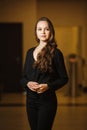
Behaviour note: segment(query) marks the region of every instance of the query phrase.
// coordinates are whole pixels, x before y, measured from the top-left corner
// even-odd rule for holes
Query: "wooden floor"
[[[57,95],[58,99],[58,103],[59,105],[57,111],[57,112],[54,123],[53,128],[52,130],[87,130],[87,93],[82,93],[81,95],[74,97],[67,96],[62,93],[63,92],[58,92]],[[1,95],[0,104],[0,130],[30,130],[30,128],[27,119],[25,103],[26,97],[25,93],[14,93],[6,94],[6,93]]]

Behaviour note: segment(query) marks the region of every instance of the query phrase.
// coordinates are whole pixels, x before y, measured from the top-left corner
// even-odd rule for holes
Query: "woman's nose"
[[[45,29],[42,29],[42,33],[45,33]]]

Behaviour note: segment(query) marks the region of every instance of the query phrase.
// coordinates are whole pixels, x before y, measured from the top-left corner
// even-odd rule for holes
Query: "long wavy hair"
[[[55,39],[55,32],[52,22],[46,17],[42,17],[39,19],[38,20],[36,23],[35,28],[35,34],[36,40],[39,44],[40,41],[37,36],[36,29],[37,31],[37,26],[38,22],[42,21],[46,21],[47,22],[51,33],[50,37],[47,42],[47,44],[41,51],[38,55],[37,57],[37,61],[34,62],[33,66],[36,67],[37,67],[43,72],[49,71],[50,73],[52,70],[52,62],[53,54],[54,50],[57,46]]]

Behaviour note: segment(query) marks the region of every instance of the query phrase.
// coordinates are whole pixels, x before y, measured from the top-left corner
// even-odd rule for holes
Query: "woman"
[[[57,90],[64,86],[68,81],[68,78],[64,62],[63,54],[62,53],[57,47],[57,45],[55,39],[55,33],[54,28],[51,21],[47,18],[45,17],[41,17],[36,23],[35,28],[35,32],[36,40],[38,43],[39,44],[35,47],[33,47],[28,50],[26,58],[24,67],[23,76],[21,80],[22,85],[25,87],[26,91],[26,105],[28,118],[31,129],[32,130],[52,130],[53,122],[56,114],[57,106],[57,100],[55,92]]]

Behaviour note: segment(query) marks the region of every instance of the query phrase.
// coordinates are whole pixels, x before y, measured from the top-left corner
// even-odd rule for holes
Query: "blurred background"
[[[4,0],[0,2],[0,130],[30,130],[27,119],[26,112],[26,94],[24,90],[20,85],[20,80],[25,59],[27,50],[32,47],[37,45],[34,34],[34,28],[36,21],[39,17],[45,16],[49,18],[52,22],[54,26],[56,35],[56,40],[60,49],[63,53],[67,70],[69,76],[69,80],[68,84],[63,87],[63,88],[56,92],[58,99],[58,109],[57,113],[53,127],[53,130],[59,130],[57,129],[66,130],[86,130],[87,128],[87,48],[87,2],[84,0],[28,0]]]

